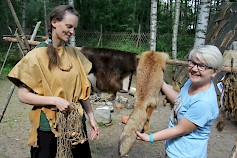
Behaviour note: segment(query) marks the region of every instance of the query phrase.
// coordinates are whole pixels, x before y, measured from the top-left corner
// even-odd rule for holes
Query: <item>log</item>
[[[168,59],[167,64],[181,66],[187,66],[188,64],[188,62],[187,61],[175,60],[169,60]],[[224,72],[230,72],[237,73],[237,67],[232,67],[222,66],[222,67],[221,71]]]
[[[10,0],[7,0],[7,2],[13,16],[15,22],[20,32],[23,37],[23,40],[25,44],[26,49],[29,51],[30,51],[29,43],[28,42],[22,28],[20,23],[17,17],[16,13],[12,4]]]
[[[188,65],[187,61],[177,60],[169,60],[168,59],[167,64],[179,66],[186,66]],[[237,67],[232,67],[222,66],[222,67],[221,71],[226,72],[230,72],[237,73]],[[17,39],[10,37],[3,37],[4,40],[11,42],[18,42]],[[41,42],[37,41],[34,41],[28,40],[28,43],[33,45],[37,45]],[[82,48],[80,47],[76,47],[80,50]]]
[[[188,64],[188,62],[187,61],[175,60],[169,60],[168,59],[167,64],[181,66],[187,66]]]
[[[15,38],[9,37],[3,37],[3,40],[11,42],[15,42],[15,43],[19,41]],[[37,45],[41,42],[37,41],[28,40],[28,43],[32,45]]]

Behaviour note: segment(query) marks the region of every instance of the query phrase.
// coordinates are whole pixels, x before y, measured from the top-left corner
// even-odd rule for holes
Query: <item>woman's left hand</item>
[[[150,141],[149,135],[145,133],[142,133],[138,131],[136,131],[137,137],[138,140],[142,140],[148,142]]]
[[[95,137],[99,138],[99,128],[95,120],[93,119],[94,120],[90,120],[91,125],[92,129],[91,133],[90,134],[90,140],[94,140]]]

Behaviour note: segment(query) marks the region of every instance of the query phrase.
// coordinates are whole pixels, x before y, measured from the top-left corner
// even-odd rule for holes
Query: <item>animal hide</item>
[[[121,157],[127,154],[136,140],[136,131],[144,131],[144,132],[148,130],[149,122],[151,115],[152,111],[156,108],[159,103],[163,101],[162,99],[159,99],[161,89],[163,82],[164,71],[166,66],[166,62],[169,58],[168,54],[164,53],[160,53],[151,51],[148,51],[141,54],[137,69],[136,84],[136,99],[135,106],[132,112],[129,117],[128,121],[123,130],[120,136],[119,145],[119,153]]]
[[[133,74],[134,71],[136,71],[137,63],[137,54],[135,53],[122,51],[111,49],[104,48],[82,47],[80,48],[78,47],[83,54],[88,58],[88,60],[92,62],[92,69],[90,73],[93,73],[96,78],[96,86],[100,91],[105,92],[116,93],[117,91],[122,89],[122,80],[129,75]]]

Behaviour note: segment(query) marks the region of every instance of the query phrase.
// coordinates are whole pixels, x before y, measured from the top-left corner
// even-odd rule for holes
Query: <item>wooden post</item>
[[[7,2],[11,11],[16,24],[22,36],[26,47],[29,52],[30,50],[29,44],[26,38],[22,28],[18,19],[16,13],[10,0],[7,0]],[[24,49],[23,50],[24,52]]]
[[[10,101],[12,95],[16,86],[13,83],[11,87],[11,88],[7,96],[4,106],[2,113],[0,116],[0,123],[1,121],[2,120],[6,110]],[[23,47],[23,51],[26,51],[23,53],[27,54],[28,52],[26,48],[28,44],[29,47],[28,39],[27,41],[24,37],[24,42],[22,41],[20,37],[17,33],[17,30],[15,33],[17,41],[21,44],[20,45],[19,49],[22,49]],[[35,37],[39,27],[40,23],[37,23],[37,24],[31,37],[31,38],[33,41]]]
[[[102,23],[100,26],[100,35],[99,40],[97,46],[99,46],[97,47],[102,46],[102,37],[103,33],[102,28]]]
[[[136,47],[138,47],[140,42],[141,34],[141,27],[139,23],[138,35],[137,44],[136,42]]]
[[[10,99],[13,93],[16,86],[14,85],[12,85],[10,90],[7,96],[7,99],[6,99],[2,113],[1,115],[0,113],[0,123],[2,120],[8,105],[10,101]]]
[[[33,41],[34,40],[36,35],[41,23],[41,21],[37,22],[37,23],[31,36],[30,40]]]

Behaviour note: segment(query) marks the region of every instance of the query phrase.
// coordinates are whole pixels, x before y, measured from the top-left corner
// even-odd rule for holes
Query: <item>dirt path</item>
[[[28,136],[28,131],[30,127],[30,123],[28,117],[28,113],[31,107],[31,106],[26,105],[19,102],[16,94],[17,90],[16,88],[11,99],[3,119],[0,125],[0,158],[29,158],[29,147],[25,144]],[[118,157],[118,140],[125,124],[121,124],[121,116],[130,114],[132,110],[129,110],[124,108],[120,110],[115,109],[112,115],[113,125],[105,127],[100,127],[100,133],[101,131],[100,139],[93,142],[90,141],[93,158],[114,158]],[[208,151],[209,158],[228,158],[235,141],[237,137],[237,126],[230,122],[226,120],[226,126],[222,132],[218,132],[215,128],[216,123],[213,125],[211,133],[209,142]],[[165,154],[163,144],[165,142],[157,142],[153,144],[142,142],[137,140],[127,157],[136,158],[163,158]],[[167,107],[160,106],[153,112],[148,133],[163,129],[167,127],[169,115],[170,115],[170,109],[171,108]],[[11,86],[10,82],[6,80],[0,80],[0,112],[2,113],[3,106],[7,95]],[[125,95],[126,98],[126,94],[118,94],[121,95]],[[93,106],[94,110],[97,106]],[[132,97],[127,95],[128,98]],[[88,132],[90,129],[88,126]]]

